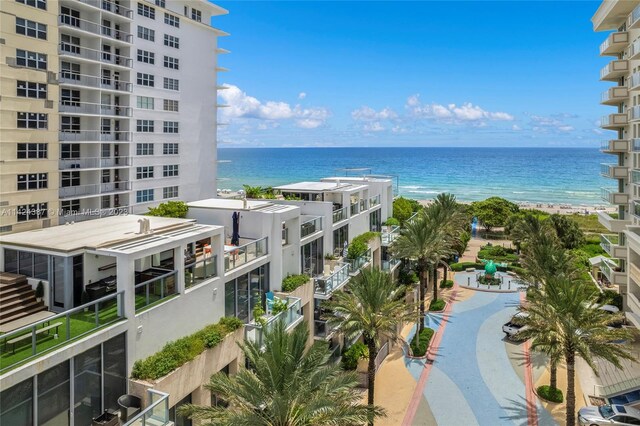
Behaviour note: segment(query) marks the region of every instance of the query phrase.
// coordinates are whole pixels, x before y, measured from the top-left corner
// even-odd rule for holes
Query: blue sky
[[[556,1],[508,1],[344,2],[340,1],[234,2],[215,2],[231,13],[213,19],[213,25],[232,34],[219,40],[219,45],[232,53],[220,56],[220,65],[230,69],[229,73],[219,73],[219,81],[231,87],[220,94],[221,102],[231,105],[220,112],[220,120],[230,124],[220,129],[219,147],[292,146],[547,146],[596,147],[601,139],[614,137],[613,132],[598,129],[599,118],[614,109],[599,105],[600,93],[612,84],[598,81],[599,71],[611,58],[598,57],[598,47],[607,34],[593,32],[590,19],[600,2]]]

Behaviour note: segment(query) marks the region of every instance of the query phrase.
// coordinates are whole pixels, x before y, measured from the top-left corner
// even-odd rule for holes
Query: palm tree
[[[542,232],[538,235],[525,246],[522,252],[521,259],[521,265],[526,272],[522,278],[527,282],[534,285],[543,284],[552,279],[563,276],[570,280],[579,279],[580,272],[576,265],[575,259],[570,256],[569,252],[562,247],[553,233]]]
[[[626,346],[613,342],[632,338],[630,330],[610,328],[611,322],[622,320],[622,314],[612,315],[598,307],[596,289],[581,282],[575,282],[561,277],[547,281],[543,290],[539,294],[543,297],[533,297],[530,303],[520,309],[529,314],[523,321],[530,327],[521,333],[524,338],[540,336],[546,333],[552,335],[543,339],[553,339],[560,348],[567,368],[566,425],[575,425],[575,363],[576,357],[582,358],[598,376],[598,371],[594,359],[599,358],[608,361],[618,368],[621,368],[620,359],[634,360]]]
[[[228,407],[187,405],[182,406],[179,411],[181,415],[200,420],[207,425],[271,426],[361,424],[384,414],[382,408],[361,404],[356,388],[358,381],[356,373],[345,372],[338,366],[328,362],[330,355],[328,349],[320,345],[314,345],[309,350],[305,349],[308,336],[307,325],[301,325],[288,334],[282,321],[278,322],[271,331],[264,330],[264,347],[248,340],[240,346],[251,367],[242,369],[235,375],[230,377],[221,372],[213,375],[205,387],[229,403]]]
[[[246,198],[256,199],[257,198],[262,198],[265,191],[261,186],[252,186],[244,184],[243,186],[245,193]]]
[[[437,253],[441,253],[448,249],[448,243],[444,237],[444,230],[440,228],[438,224],[427,215],[427,209],[424,209],[417,214],[413,220],[407,221],[401,229],[400,234],[394,241],[391,246],[391,250],[397,258],[407,259],[415,262],[415,269],[419,278],[419,305],[420,315],[418,323],[418,333],[424,329],[424,323],[425,307],[424,300],[429,278],[430,265],[433,264]]]
[[[378,269],[363,269],[349,284],[349,290],[335,293],[332,300],[327,303],[329,309],[328,326],[340,329],[346,337],[351,339],[361,335],[369,350],[368,375],[368,404],[374,409],[374,396],[376,367],[375,362],[382,338],[394,341],[398,339],[398,329],[407,321],[416,318],[412,308],[408,310],[404,299],[405,291],[404,287],[395,285],[390,274],[383,272]],[[373,425],[373,417],[368,424]]]

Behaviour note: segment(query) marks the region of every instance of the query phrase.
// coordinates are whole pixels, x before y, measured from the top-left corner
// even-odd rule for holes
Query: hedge
[[[440,311],[444,309],[445,305],[445,301],[442,299],[437,299],[431,301],[429,308],[430,311]]]
[[[434,330],[430,328],[424,328],[419,334],[419,345],[416,341],[417,332],[414,336],[410,344],[411,351],[414,356],[419,357],[424,356],[426,352],[431,339],[434,333]]]
[[[553,388],[548,385],[543,385],[537,388],[537,393],[541,398],[551,402],[559,403],[563,403],[563,394],[561,390],[556,388]]]
[[[456,263],[453,263],[449,265],[451,270],[455,272],[460,272],[472,267],[475,269],[484,269],[484,264],[480,263],[470,262],[460,262]]]
[[[190,361],[207,349],[212,348],[219,344],[227,335],[243,326],[243,322],[237,318],[233,317],[226,317],[220,319],[218,323],[207,326],[201,330],[193,334],[168,343],[158,352],[151,356],[143,360],[139,360],[134,363],[131,375],[132,379],[150,379],[154,380],[164,376]]]
[[[344,351],[342,357],[342,363],[343,369],[348,370],[356,370],[359,359],[368,359],[369,353],[367,346],[361,342],[357,342]]]
[[[290,275],[283,279],[282,284],[282,292],[291,292],[301,286],[305,284],[310,280],[309,276],[305,274],[299,275]]]
[[[440,283],[440,288],[444,289],[447,288],[452,288],[454,284],[455,283],[451,280],[441,280]]]

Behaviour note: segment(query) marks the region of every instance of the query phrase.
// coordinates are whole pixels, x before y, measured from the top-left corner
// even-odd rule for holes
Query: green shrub
[[[470,262],[460,262],[456,263],[453,263],[449,265],[451,270],[455,272],[460,272],[472,267],[476,269],[484,269],[484,264],[480,263]]]
[[[411,270],[401,269],[398,276],[398,280],[400,284],[405,285],[412,285],[419,282],[419,278],[415,272],[415,271]]]
[[[348,245],[347,254],[347,259],[356,259],[366,254],[368,247],[366,243],[361,241],[356,241],[355,239]]]
[[[400,221],[394,217],[389,217],[383,224],[383,225],[390,226],[398,226],[400,225]]]
[[[343,369],[348,370],[356,370],[359,359],[368,359],[369,353],[367,346],[361,342],[357,342],[344,351],[342,357],[342,363]]]
[[[35,292],[35,297],[39,299],[42,299],[44,296],[44,286],[43,281],[39,281],[36,287]]]
[[[604,290],[600,295],[596,303],[603,304],[610,304],[615,306],[622,311],[622,303],[623,299],[621,294],[613,290]]]
[[[186,363],[192,360],[206,349],[214,347],[222,341],[227,334],[243,326],[243,322],[236,318],[222,318],[218,323],[209,325],[193,334],[168,343],[158,352],[146,359],[135,361],[131,375],[132,379],[150,379],[154,380],[164,376]]]
[[[430,328],[424,328],[419,335],[419,344],[417,343],[416,338],[417,332],[411,341],[410,346],[413,356],[419,357],[424,356],[426,352],[431,339],[434,333],[434,330]]]
[[[164,203],[160,203],[157,207],[150,207],[147,215],[152,216],[156,216],[174,218],[185,218],[188,211],[188,207],[186,203],[181,201],[168,201]]]
[[[282,312],[286,311],[288,308],[288,300],[279,299],[275,298],[273,302],[271,314],[275,316]]]
[[[537,388],[537,393],[541,398],[551,402],[559,403],[563,403],[563,394],[561,390],[556,388],[553,388],[548,385],[543,385]]]
[[[445,301],[442,299],[437,299],[431,301],[429,308],[430,311],[440,311],[444,309],[445,305]]]
[[[310,280],[309,276],[305,274],[299,275],[290,275],[283,279],[282,284],[282,292],[291,292],[301,286],[305,284]]]
[[[447,288],[452,288],[454,284],[453,280],[441,280],[440,284],[440,288],[444,289]]]

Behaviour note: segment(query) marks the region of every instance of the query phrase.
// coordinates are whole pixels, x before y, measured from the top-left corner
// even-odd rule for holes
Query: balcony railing
[[[225,261],[225,272],[239,267],[247,263],[267,255],[268,253],[268,237],[264,237],[262,238],[251,242],[241,246],[225,249],[225,253],[224,257]]]
[[[74,28],[101,36],[128,43],[132,43],[132,34],[121,30],[117,30],[113,28],[104,26],[97,23],[85,20],[61,13],[59,16],[59,22],[61,27],[67,27]]]
[[[343,207],[333,212],[333,223],[336,223],[347,219],[348,216],[347,211],[347,207]]]
[[[370,208],[371,208],[379,204],[380,204],[380,200],[381,198],[379,193],[378,195],[374,196],[369,199],[369,204]]]
[[[629,119],[631,121],[640,119],[640,106],[634,106],[628,109]]]
[[[348,260],[350,268],[350,274],[354,274],[360,271],[361,268],[371,261],[371,251],[370,248],[366,254],[355,259],[350,259]]]
[[[314,279],[314,291],[316,295],[328,296],[340,288],[347,283],[350,277],[349,272],[350,264],[342,264],[329,276],[318,277]]]
[[[287,330],[302,320],[301,307],[301,299],[288,295],[287,300],[288,305],[286,310],[281,312],[274,316],[263,317],[266,322],[262,325],[255,322],[255,320],[245,326],[245,337],[261,346],[263,345],[263,331],[266,330],[271,331],[278,321],[284,321],[285,329]]]
[[[217,254],[200,260],[185,266],[185,287],[190,287],[204,281],[217,276]]]
[[[169,413],[169,394],[160,392],[153,389],[148,389],[149,399],[149,405],[142,411],[130,419],[128,419],[124,426],[167,426],[174,423],[170,420]]]
[[[69,130],[59,130],[59,137],[60,141],[89,142],[125,141],[131,141],[131,132],[127,131],[110,131],[106,132],[94,130],[81,130],[77,131]]]
[[[640,6],[636,6],[633,10],[631,14],[629,19],[628,26],[630,28],[634,28],[637,26],[638,22],[640,19]]]
[[[365,199],[361,199],[359,202],[359,208],[361,212],[366,211],[368,207],[367,204],[367,200]]]
[[[632,74],[630,78],[628,80],[628,86],[629,90],[633,90],[640,89],[640,72],[635,72],[637,73]]]
[[[629,201],[629,195],[625,193],[619,192],[618,190],[614,189],[605,188],[601,188],[601,196],[603,200],[611,204],[620,205],[626,205]]]
[[[125,156],[121,156],[117,157],[109,157],[105,158],[95,157],[84,158],[62,159],[59,160],[59,170],[78,169],[101,168],[109,168],[126,167],[131,166],[131,157]]]
[[[612,80],[620,77],[629,71],[629,62],[626,60],[615,60],[615,59],[609,63],[602,68],[600,72],[600,80]]]
[[[385,231],[384,229],[381,235],[381,239],[382,245],[388,246],[389,245],[400,235],[400,227],[398,226],[393,226],[389,227],[387,226]]]
[[[112,2],[107,0],[77,0],[82,3],[98,8],[100,8],[106,11],[131,19],[133,18],[133,12],[132,10],[117,3]]]
[[[396,259],[392,258],[388,260],[382,260],[382,270],[388,272],[394,269],[400,263],[400,259]]]
[[[69,56],[83,58],[89,60],[97,61],[127,68],[132,68],[132,59],[123,55],[119,55],[109,52],[92,49],[68,43],[62,42],[59,46],[59,54],[62,56]]]
[[[177,270],[162,270],[155,267],[154,272],[161,274],[150,279],[135,285],[135,305],[136,313],[143,311],[155,304],[175,294],[176,294],[177,274]]]
[[[627,167],[623,166],[619,166],[615,164],[610,164],[603,163],[601,166],[601,176],[616,179],[623,179],[628,177],[628,171]]]
[[[77,74],[67,71],[62,70],[59,74],[59,78],[58,80],[60,84],[65,85],[83,86],[101,89],[120,91],[127,92],[131,92],[133,85],[129,82],[119,80],[109,77],[100,77],[91,75]]]
[[[618,245],[619,241],[619,239],[618,235],[612,234],[601,234],[601,240],[600,244],[603,249],[608,253],[611,254],[612,252],[612,246],[614,245]]]
[[[601,43],[600,48],[600,55],[609,55],[618,53],[624,49],[628,43],[629,38],[627,32],[613,32]]]
[[[316,319],[314,322],[314,337],[326,338],[330,336],[335,330],[335,328],[331,328],[326,320],[320,320]]]
[[[612,114],[606,115],[601,118],[601,127],[611,129],[620,128],[626,126],[628,123],[629,118],[629,114],[621,113]]]
[[[316,217],[301,224],[300,227],[301,238],[304,238],[310,235],[323,229],[322,226],[322,217]]]
[[[115,182],[83,185],[64,187],[59,187],[59,198],[74,198],[84,196],[98,195],[112,193],[122,192],[130,190],[130,181],[121,181],[119,182]]]
[[[629,140],[621,139],[616,139],[612,140],[605,140],[601,141],[601,151],[607,153],[614,153],[627,152],[629,149],[630,143],[629,145]],[[640,142],[639,145],[640,147]]]
[[[358,214],[359,212],[359,203],[357,202],[350,204],[350,215],[353,216]]]
[[[124,117],[129,117],[132,115],[132,111],[131,107],[121,106],[81,102],[69,101],[61,101],[59,104],[59,111],[62,113],[72,113],[83,114],[102,115]]]
[[[615,86],[617,87],[612,87],[602,93],[601,98],[601,103],[604,104],[614,105],[622,102],[628,98],[628,88],[623,86]]]
[[[124,319],[123,297],[125,292],[118,292],[25,326],[10,332],[2,334],[2,348],[0,354],[0,373],[18,365],[36,358],[47,352],[65,345],[71,341],[92,333],[100,328]]]

